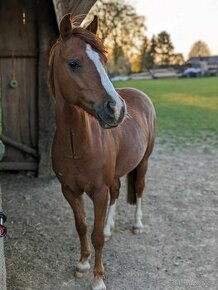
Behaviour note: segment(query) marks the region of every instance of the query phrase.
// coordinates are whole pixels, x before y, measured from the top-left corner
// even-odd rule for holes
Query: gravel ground
[[[108,290],[133,290],[162,289],[166,290],[187,289],[218,289],[217,264],[218,243],[217,238],[218,149],[202,146],[179,149],[168,148],[163,144],[158,144],[151,159],[147,180],[147,189],[144,196],[143,205],[145,232],[138,236],[132,234],[131,229],[134,213],[134,207],[127,205],[125,200],[126,196],[125,181],[122,187],[118,206],[116,230],[111,240],[107,242],[104,249],[105,281]],[[74,279],[74,269],[79,256],[79,240],[76,232],[70,207],[64,199],[60,191],[60,185],[56,179],[39,179],[19,173],[19,174],[0,174],[3,192],[3,204],[8,216],[7,228],[9,233],[5,242],[8,290],[72,290],[89,289],[92,278],[92,272],[82,279]],[[93,214],[92,205],[89,199],[85,198],[90,233],[93,225]],[[93,267],[93,255],[91,261]]]

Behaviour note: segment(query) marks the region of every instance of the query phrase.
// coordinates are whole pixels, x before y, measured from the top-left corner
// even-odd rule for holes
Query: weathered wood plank
[[[32,155],[37,158],[38,157],[38,153],[37,150],[26,145],[18,142],[4,135],[2,135],[1,138],[1,140],[5,143],[10,145],[24,152]]]
[[[7,50],[11,50],[15,49],[18,50],[22,50],[33,51],[37,47],[36,28],[36,1],[22,0],[22,4],[16,0],[11,0],[9,1],[1,1],[0,18],[0,30],[1,34],[0,39],[1,39],[0,44],[0,49]]]
[[[11,171],[16,170],[14,171],[21,170],[33,171],[37,170],[38,164],[39,163],[23,162],[0,162],[0,170],[6,170]]]
[[[19,50],[0,50],[0,58],[12,58],[13,55],[16,58],[24,57],[27,58],[36,58],[38,56],[38,52],[37,50],[33,51]]]
[[[36,153],[27,148],[33,148],[37,150],[38,146],[38,116],[37,93],[37,66],[38,58],[37,24],[36,9],[37,1],[22,0],[22,5],[17,0],[1,1],[0,18],[0,64],[2,80],[2,92],[3,128],[3,134],[8,137],[5,156],[3,162],[35,162]],[[16,88],[12,88],[10,84],[12,79],[16,79],[18,84]]]

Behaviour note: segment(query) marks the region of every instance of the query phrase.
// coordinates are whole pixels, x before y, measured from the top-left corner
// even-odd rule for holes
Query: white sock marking
[[[85,263],[79,262],[77,265],[77,269],[81,271],[82,273],[84,271],[88,271],[90,269],[90,265],[88,261],[83,262]]]
[[[106,290],[106,287],[103,280],[101,279],[96,281],[94,278],[94,281],[92,285],[92,290]]]
[[[115,117],[118,121],[120,115],[121,107],[122,109],[123,104],[119,95],[114,88],[100,60],[99,54],[95,51],[92,48],[89,44],[86,44],[86,52],[88,56],[93,62],[99,74],[101,81],[102,85],[106,91],[109,96],[115,101],[117,105],[117,109],[115,108]]]
[[[137,228],[143,228],[142,219],[142,211],[141,206],[142,200],[141,198],[137,198],[136,208],[135,215],[135,223],[134,227]]]
[[[114,229],[115,223],[116,209],[116,205],[117,201],[115,201],[115,203],[109,207],[109,211],[106,223],[104,230],[104,235],[107,236],[111,236],[112,234],[112,230]]]

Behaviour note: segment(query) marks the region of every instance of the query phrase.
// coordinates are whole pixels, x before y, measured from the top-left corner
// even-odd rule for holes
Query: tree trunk
[[[55,13],[52,1],[48,1],[40,0],[38,6],[38,40],[39,50],[38,83],[38,102],[39,130],[39,154],[40,156],[38,172],[38,176],[43,177],[48,176],[52,174],[51,161],[51,147],[54,134],[55,130],[55,116],[54,103],[52,98],[49,92],[47,83],[48,79],[48,63],[49,53],[50,49],[55,42],[58,36],[58,29],[56,21]]]

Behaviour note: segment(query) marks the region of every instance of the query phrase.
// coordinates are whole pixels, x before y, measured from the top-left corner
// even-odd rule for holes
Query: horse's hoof
[[[81,272],[77,270],[75,272],[75,277],[78,278],[82,278],[87,275],[88,271],[84,272]]]
[[[138,235],[144,233],[144,227],[136,227],[134,225],[132,230],[134,234]]]
[[[106,290],[106,287],[104,283],[103,279],[94,279],[91,289],[94,290]]]
[[[84,262],[85,263],[80,262],[78,263],[75,271],[75,275],[77,278],[81,278],[85,276],[88,272],[90,269],[90,265],[88,261]]]
[[[112,236],[113,235],[104,235],[104,241],[106,242],[110,240]]]

